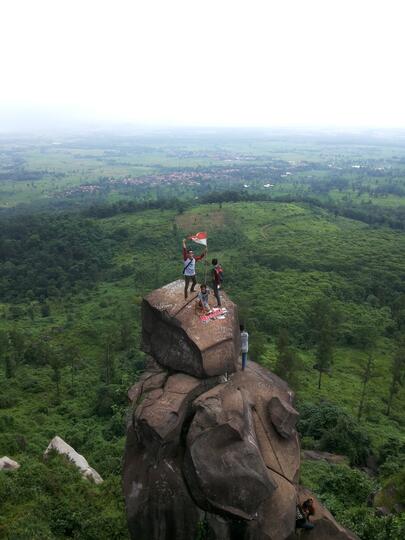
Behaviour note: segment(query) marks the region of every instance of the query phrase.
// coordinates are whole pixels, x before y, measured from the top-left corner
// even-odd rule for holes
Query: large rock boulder
[[[20,468],[20,464],[17,462],[6,456],[3,456],[0,460],[0,470],[15,470],[19,468]]]
[[[54,451],[67,457],[69,461],[75,465],[81,472],[84,477],[95,482],[97,484],[102,483],[103,480],[97,471],[90,466],[85,458],[77,452],[59,436],[55,436],[50,442],[44,453],[44,457],[48,456],[50,452]]]
[[[142,302],[143,331],[142,338],[143,349],[153,358],[146,370],[127,394],[133,406],[128,422],[123,472],[123,483],[128,523],[131,537],[135,540],[192,540],[199,537],[214,540],[291,540],[295,539],[295,519],[300,463],[300,446],[295,426],[298,416],[293,406],[293,393],[283,380],[250,360],[245,371],[237,370],[240,339],[236,307],[222,292],[223,304],[227,310],[225,318],[203,322],[195,311],[194,298],[184,301],[184,282],[179,280],[153,292]],[[313,538],[325,540],[354,540],[354,536],[337,524],[329,513],[318,504],[316,532],[309,533]]]
[[[242,531],[248,539],[270,538],[287,539],[294,531],[296,483],[299,467],[300,453],[297,435],[290,418],[288,437],[284,431],[282,437],[271,422],[270,401],[276,397],[295,419],[297,415],[290,403],[291,393],[285,383],[251,361],[246,371],[234,373],[228,380],[216,378],[201,379],[182,373],[169,374],[160,388],[143,386],[138,395],[128,428],[124,467],[124,490],[131,537],[138,540],[185,539],[194,538],[203,521],[213,538],[230,540]],[[142,381],[151,380],[145,373]]]
[[[277,487],[261,455],[254,427],[253,410],[249,394],[230,381],[226,384],[218,386],[198,398],[194,403],[196,412],[187,435],[187,443],[185,476],[191,493],[200,506],[208,510],[213,509],[250,520],[256,517],[260,504],[271,496]]]
[[[184,297],[184,284],[183,280],[178,280],[154,291],[143,300],[142,307],[142,349],[149,354],[158,362],[165,367],[201,378],[217,376],[235,371],[240,349],[240,333],[236,306],[225,293],[221,293],[222,307],[227,310],[224,317],[205,321],[201,320],[195,308],[195,302],[196,294],[192,294],[186,301]]]

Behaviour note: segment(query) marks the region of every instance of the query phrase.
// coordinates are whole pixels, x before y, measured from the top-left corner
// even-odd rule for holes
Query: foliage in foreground
[[[55,455],[45,462],[40,458],[23,458],[20,470],[0,473],[0,500],[3,501],[0,516],[0,537],[14,540],[37,539],[43,540],[65,538],[73,538],[91,540],[122,540],[128,537],[126,524],[122,510],[122,494],[120,476],[110,477],[103,483],[97,486],[82,477],[75,467],[67,463],[63,457]]]
[[[374,508],[368,506],[368,498],[377,490],[377,484],[361,471],[344,465],[332,465],[320,462],[304,461],[301,468],[301,482],[317,494],[320,500],[333,514],[337,521],[354,532],[363,540],[403,540],[405,532],[405,514],[393,515],[382,517],[377,516]]]

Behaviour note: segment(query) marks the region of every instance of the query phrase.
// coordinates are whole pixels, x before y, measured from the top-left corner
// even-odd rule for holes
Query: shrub
[[[313,437],[315,441],[319,441],[319,449],[335,453],[340,453],[349,457],[351,464],[361,465],[364,464],[370,451],[370,440],[366,433],[359,428],[354,419],[337,406],[327,402],[317,404],[304,404],[299,407],[301,416],[298,425],[298,429],[302,436],[309,437]]]

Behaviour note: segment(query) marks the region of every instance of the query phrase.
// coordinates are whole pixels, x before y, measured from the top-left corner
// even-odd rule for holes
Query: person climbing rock
[[[296,504],[296,529],[305,529],[309,530],[314,528],[314,524],[310,522],[310,516],[315,515],[315,510],[312,497],[300,504]]]
[[[196,261],[200,261],[206,254],[206,250],[199,256],[195,256],[192,249],[187,250],[186,244],[186,240],[183,238],[183,258],[184,264],[183,273],[185,280],[185,287],[184,291],[186,300],[188,296],[188,289],[190,282],[191,284],[190,292],[194,292],[195,287],[197,282],[196,279],[196,267],[195,265]]]
[[[240,325],[241,339],[242,364],[242,370],[245,370],[247,359],[248,348],[249,336],[248,332],[245,329],[243,325]]]
[[[209,305],[209,292],[207,288],[206,284],[201,284],[200,288],[200,292],[198,294],[197,299],[198,297],[197,306],[201,309],[203,309],[205,313],[211,313],[212,311]]]
[[[220,291],[219,292],[223,279],[223,271],[221,266],[216,258],[212,259],[213,266],[211,271],[212,283],[211,283],[214,294],[217,301],[217,307],[221,307]]]

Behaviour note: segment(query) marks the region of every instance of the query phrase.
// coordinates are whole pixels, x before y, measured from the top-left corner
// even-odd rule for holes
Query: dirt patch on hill
[[[183,231],[190,234],[201,231],[208,231],[219,228],[225,225],[226,219],[225,211],[219,210],[203,213],[195,213],[191,212],[179,215],[175,218],[177,226]]]

